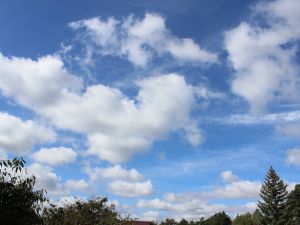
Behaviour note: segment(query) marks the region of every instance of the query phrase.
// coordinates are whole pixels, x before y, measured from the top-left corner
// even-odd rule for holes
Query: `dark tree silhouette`
[[[1,160],[0,163],[0,218],[1,224],[10,225],[37,225],[42,224],[42,220],[41,216],[42,208],[43,203],[48,200],[44,197],[44,190],[34,190],[34,186],[37,179],[33,176],[29,177],[28,178],[27,173],[25,166],[25,161],[21,158],[15,158],[12,160]]]
[[[287,204],[286,213],[285,213],[287,221],[286,220],[286,225],[300,225],[300,186],[299,184],[295,186],[294,190],[290,193],[288,197]]]
[[[260,223],[263,225],[286,225],[285,221],[286,219],[284,215],[287,199],[288,194],[287,189],[286,191],[287,186],[280,178],[272,167],[270,167],[269,171],[268,171],[263,185],[262,186],[260,193],[261,200],[257,203],[261,214],[261,218]]]

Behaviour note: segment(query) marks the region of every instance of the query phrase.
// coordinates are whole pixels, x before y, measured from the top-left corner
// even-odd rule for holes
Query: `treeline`
[[[251,213],[247,213],[239,215],[232,221],[230,217],[224,212],[217,213],[212,216],[208,219],[202,218],[196,221],[188,221],[185,219],[183,219],[179,222],[177,222],[173,219],[166,219],[160,223],[156,224],[159,225],[258,225],[259,223],[259,212],[257,209],[253,214]]]
[[[179,222],[177,222],[172,219],[167,219],[158,225],[300,225],[300,185],[295,185],[295,189],[288,194],[287,186],[271,166],[266,176],[265,180],[262,186],[260,193],[261,200],[258,201],[258,209],[253,213],[248,213],[237,215],[233,221],[231,219],[225,212],[218,213],[207,219],[202,218],[197,221],[189,221],[183,219]]]
[[[25,162],[22,158],[20,159],[16,158],[12,160],[0,160],[0,224],[7,225],[127,225],[131,224],[131,220],[128,218],[122,218],[116,210],[114,204],[109,204],[107,198],[94,198],[86,201],[80,200],[73,203],[62,205],[57,205],[51,204],[45,196],[47,190],[35,190],[36,177],[32,176],[27,176],[27,171],[25,167]]]
[[[132,224],[132,219],[121,217],[113,204],[109,204],[107,198],[94,198],[86,201],[80,200],[73,203],[62,205],[52,205],[45,196],[46,190],[37,190],[34,188],[36,180],[34,176],[26,176],[25,160],[16,158],[12,160],[0,160],[0,224],[11,225],[128,225]],[[260,195],[261,199],[258,203],[258,209],[253,213],[247,213],[236,216],[233,221],[225,212],[219,212],[207,219],[201,218],[196,221],[188,221],[184,219],[177,223],[174,219],[166,219],[159,223],[152,223],[155,225],[300,225],[300,185],[296,185],[293,191],[288,193],[286,184],[280,178],[272,167],[268,171],[261,189]]]

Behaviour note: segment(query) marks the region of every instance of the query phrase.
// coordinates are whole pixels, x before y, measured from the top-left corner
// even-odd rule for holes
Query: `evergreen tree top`
[[[261,200],[257,203],[261,214],[262,215],[261,220],[262,225],[285,225],[284,211],[286,207],[287,201],[288,192],[286,191],[287,186],[280,178],[272,166],[271,166],[266,175],[265,180],[261,188],[260,194]]]

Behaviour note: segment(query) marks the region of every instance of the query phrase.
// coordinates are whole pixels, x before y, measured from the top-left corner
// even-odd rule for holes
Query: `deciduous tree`
[[[42,212],[43,203],[48,200],[44,197],[44,190],[33,190],[37,179],[33,176],[29,177],[28,178],[27,173],[25,166],[25,161],[21,158],[15,158],[12,160],[1,160],[0,163],[0,218],[1,224],[10,225],[37,225],[42,224],[41,212]]]

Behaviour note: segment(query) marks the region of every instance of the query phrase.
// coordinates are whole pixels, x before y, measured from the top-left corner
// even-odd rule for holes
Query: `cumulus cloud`
[[[165,193],[162,199],[156,198],[148,200],[142,199],[137,202],[137,207],[164,211],[169,212],[172,218],[175,214],[178,216],[174,217],[178,220],[182,218],[191,219],[198,219],[201,217],[208,217],[220,211],[225,211],[228,213],[240,213],[254,211],[256,207],[256,203],[249,202],[243,205],[233,205],[227,206],[223,204],[213,204],[209,202],[218,199],[233,199],[246,200],[253,199],[256,201],[259,196],[259,192],[261,187],[261,182],[257,181],[252,181],[242,180],[232,173],[232,171],[224,171],[220,174],[222,179],[228,183],[222,186],[214,186],[210,191],[206,191],[182,193]]]
[[[144,195],[150,195],[153,191],[152,184],[150,180],[148,180],[144,182],[133,182],[119,181],[115,181],[109,184],[109,191],[117,195],[127,197],[136,197]]]
[[[278,101],[298,101],[299,97],[299,66],[295,60],[296,52],[296,47],[295,40],[299,40],[300,36],[299,28],[300,24],[300,0],[278,0],[264,2],[254,7],[254,12],[263,18],[267,26],[263,27],[256,25],[260,23],[251,24],[243,21],[239,26],[225,33],[225,47],[229,54],[229,59],[236,72],[232,81],[231,87],[233,92],[247,100],[249,102],[252,112],[259,112],[264,110],[271,102]]]
[[[137,66],[146,66],[153,57],[168,54],[174,58],[182,62],[190,62],[199,64],[208,63],[216,63],[218,60],[218,56],[203,49],[190,38],[180,38],[172,34],[170,30],[167,29],[165,22],[165,18],[155,13],[146,13],[142,19],[131,16],[128,17],[122,21],[119,21],[114,18],[103,20],[99,17],[72,22],[70,23],[70,27],[77,30],[80,29],[85,29],[84,37],[89,36],[87,41],[85,37],[86,44],[90,47],[87,48],[89,53],[91,51],[98,54],[118,56],[127,58],[132,63]]]
[[[84,172],[88,174],[92,181],[107,179],[121,180],[126,181],[139,181],[143,179],[143,177],[137,170],[133,168],[134,169],[127,170],[123,168],[119,165],[114,165],[114,166],[103,168],[95,167],[97,168],[89,168],[91,167],[84,168]]]
[[[147,211],[139,215],[138,218],[144,221],[157,221],[160,215],[161,214],[157,211]]]
[[[33,163],[35,164],[31,164],[28,168],[28,175],[33,175],[36,177],[37,181],[36,186],[34,186],[38,189],[44,189],[48,191],[46,192],[52,196],[58,196],[66,194],[67,192],[60,183],[60,177],[56,175],[51,167],[45,166],[38,163]]]
[[[229,170],[225,170],[227,171],[223,171],[220,176],[221,176],[222,180],[225,182],[231,182],[238,181],[239,179],[239,177],[233,174],[233,172]]]
[[[74,75],[70,74],[63,68],[63,64],[60,59],[54,56],[43,57],[35,61],[22,58],[8,58],[1,55],[0,60],[0,72],[5,79],[0,79],[0,88],[5,96],[12,98],[20,104],[34,110],[51,121],[56,127],[86,134],[89,147],[86,153],[98,156],[113,163],[119,163],[129,160],[134,153],[146,151],[153,142],[173,131],[182,130],[186,133],[187,140],[195,146],[201,144],[202,136],[196,122],[190,118],[190,113],[194,106],[196,97],[193,86],[187,84],[184,78],[177,74],[171,74],[161,75],[136,81],[139,90],[137,95],[131,98],[125,95],[118,89],[99,84],[86,87],[84,92],[83,84],[80,79]]]
[[[68,190],[74,190],[85,191],[85,192],[89,190],[90,189],[89,185],[86,181],[82,179],[78,180],[74,180],[70,179],[71,180],[67,180],[64,184],[64,187]]]
[[[208,198],[229,199],[254,199],[258,198],[261,186],[261,182],[257,181],[253,181],[242,180],[238,181],[234,181],[228,184],[227,184],[223,187],[215,187],[212,192],[210,192],[206,193],[206,194]]]
[[[8,151],[16,153],[22,153],[31,150],[35,145],[54,141],[56,136],[53,130],[49,128],[43,126],[31,120],[24,121],[17,117],[10,115],[6,113],[0,112],[0,150]]]
[[[77,154],[76,152],[69,148],[62,147],[58,147],[56,148],[43,148],[33,154],[34,159],[39,162],[53,166],[61,165],[73,162],[76,160]]]
[[[63,67],[63,62],[58,58],[54,56],[48,56],[42,57],[35,61],[28,58],[11,57],[11,58],[3,56],[0,52],[0,72],[1,76],[0,85],[0,89],[5,96],[13,97],[16,101],[25,106],[37,108],[55,104],[67,90],[74,91],[79,91],[82,87],[81,80],[77,77],[68,73]]]
[[[175,219],[180,220],[178,219],[184,218],[189,220],[192,219],[198,219],[202,217],[206,217],[210,216],[215,213],[218,212],[227,210],[226,206],[222,204],[210,204],[205,201],[193,198],[185,199],[188,201],[180,201],[174,200],[173,202],[169,202],[166,200],[161,200],[157,198],[156,199],[148,200],[139,200],[137,204],[137,207],[154,209],[163,211],[170,212],[172,218],[175,214]]]
[[[155,198],[157,199],[146,200],[142,199],[137,202],[137,207],[141,208],[145,208],[163,211],[167,212],[168,217],[175,218],[176,220],[180,220],[183,218],[190,220],[197,220],[202,217],[207,218],[218,212],[225,211],[230,214],[233,213],[243,213],[251,211],[254,211],[257,207],[255,203],[247,203],[243,205],[235,205],[227,206],[223,204],[213,204],[206,201],[200,198],[196,198],[193,194],[190,195],[186,193],[183,201],[180,196],[175,196],[179,198],[171,201],[167,199],[162,199]]]
[[[290,149],[287,154],[287,158],[286,160],[289,165],[300,166],[300,149],[298,148],[293,148],[295,149]]]

